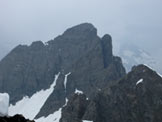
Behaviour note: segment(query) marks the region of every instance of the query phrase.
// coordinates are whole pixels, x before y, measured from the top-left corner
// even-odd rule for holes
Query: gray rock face
[[[88,23],[84,23],[71,28],[66,30],[63,34],[57,37],[53,40],[51,40],[44,44],[40,41],[34,42],[29,46],[23,45],[19,45],[8,54],[0,63],[0,92],[5,92],[9,93],[11,97],[10,102],[14,104],[17,101],[21,99],[24,95],[30,96],[36,92],[42,89],[47,89],[53,81],[54,75],[60,72],[60,75],[54,91],[46,102],[45,104],[36,118],[49,115],[65,104],[65,98],[69,98],[74,92],[76,88],[84,92],[89,98],[93,98],[95,92],[99,89],[101,89],[117,80],[125,75],[125,70],[123,66],[120,58],[113,56],[112,51],[112,41],[110,36],[106,34],[103,38],[97,37],[97,29],[93,25]],[[64,86],[64,82],[65,74],[70,72],[72,73],[68,77],[66,90]]]
[[[143,65],[139,65],[139,66],[133,68],[131,72],[123,78],[120,80],[114,85],[108,87],[103,90],[98,92],[95,96],[89,103],[88,105],[84,104],[88,107],[85,109],[81,119],[78,120],[71,118],[71,120],[67,119],[70,115],[66,115],[68,108],[69,105],[63,109],[62,117],[61,122],[79,122],[82,120],[93,120],[93,122],[161,122],[162,120],[161,113],[162,115],[162,96],[161,98],[162,90],[162,78],[155,72]],[[79,113],[74,113],[77,114]]]
[[[70,99],[67,105],[63,108],[62,113],[63,113],[62,115],[62,119],[61,117],[60,122],[81,122],[82,117],[83,117],[87,107],[90,101],[88,100],[87,99],[85,95],[83,94],[74,94]]]

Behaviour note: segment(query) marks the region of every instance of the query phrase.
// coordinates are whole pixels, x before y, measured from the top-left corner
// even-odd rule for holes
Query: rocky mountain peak
[[[66,30],[63,35],[67,35],[78,36],[89,36],[87,35],[96,36],[97,34],[97,30],[92,24],[88,23],[82,23],[84,24],[77,25],[73,27]]]
[[[87,106],[86,109],[81,109],[81,108],[75,112],[75,116],[76,115],[80,113],[79,111],[84,110],[84,114],[82,114],[82,118],[73,118],[74,113],[68,114],[66,113],[69,113],[69,105],[63,109],[62,118],[61,117],[62,122],[79,122],[83,120],[89,120],[95,122],[130,122],[128,121],[135,122],[161,122],[162,120],[161,113],[162,115],[162,100],[161,96],[162,92],[162,77],[161,77],[154,71],[149,67],[141,64],[142,65],[134,66],[132,69],[132,71],[122,78],[115,84],[97,92],[95,96],[88,104],[88,106],[86,102],[83,106]],[[77,108],[73,108],[74,111]],[[70,104],[73,105],[73,102]]]
[[[33,42],[30,46],[19,45],[8,54],[0,63],[0,92],[5,92],[9,93],[11,98],[10,101],[13,105],[9,107],[9,114],[19,111],[20,115],[23,111],[25,116],[30,119],[34,119],[38,122],[51,121],[70,122],[80,122],[84,120],[96,122],[162,122],[162,96],[161,98],[162,90],[162,77],[148,66],[142,64],[137,66],[134,66],[130,72],[126,74],[120,57],[114,56],[112,50],[112,39],[110,35],[106,34],[101,38],[97,35],[97,29],[92,24],[84,23],[68,29],[61,35],[52,40],[51,40],[44,44],[40,41]],[[29,105],[34,108],[29,109]],[[15,116],[17,117],[23,118],[20,116]]]
[[[44,45],[42,41],[37,41],[33,42],[30,46],[32,48],[36,48],[36,49],[44,47]]]
[[[64,105],[66,101],[75,91],[77,89],[81,91],[90,99],[94,97],[94,92],[99,89],[102,89],[109,84],[114,82],[119,79],[125,75],[125,70],[119,57],[113,56],[112,51],[112,41],[111,36],[107,34],[101,38],[97,34],[97,29],[91,24],[87,23],[83,23],[66,30],[63,34],[59,36],[52,40],[48,41],[45,46],[41,41],[34,42],[29,46],[18,46],[7,55],[0,63],[0,92],[5,92],[9,93],[10,97],[10,102],[15,105],[16,102],[20,100],[25,96],[31,97],[39,91],[48,89],[53,82],[56,74],[60,73],[60,74],[55,85],[54,91],[52,91],[48,98],[43,105],[40,110],[35,117],[37,119],[43,116],[46,117],[50,114],[56,111]]]
[[[132,67],[132,71],[140,71],[142,73],[143,72],[153,70],[151,68],[143,64],[139,64],[141,65],[134,66]]]
[[[128,73],[128,77],[130,81],[130,83],[133,83],[134,80],[134,85],[136,82],[136,85],[140,83],[142,83],[146,85],[147,83],[147,85],[152,84],[156,85],[157,84],[161,83],[161,76],[150,67],[143,64],[140,64],[140,65],[132,67],[132,71]]]

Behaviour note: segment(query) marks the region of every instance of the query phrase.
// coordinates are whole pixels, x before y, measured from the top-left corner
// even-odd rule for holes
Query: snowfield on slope
[[[52,114],[51,114],[46,117],[42,117],[34,121],[39,122],[59,122],[60,118],[61,118],[61,114],[62,108],[60,108],[60,109]]]
[[[60,109],[56,111],[52,114],[51,114],[46,117],[44,117],[44,116],[39,118],[34,121],[39,122],[59,122],[59,121],[61,118],[62,108],[60,108]],[[71,73],[70,71],[69,73],[65,75],[64,81],[64,85],[65,91],[66,92],[67,78]],[[62,106],[65,107],[67,105],[68,101],[67,97],[66,99],[65,97],[65,102],[66,100],[65,105]]]
[[[35,117],[39,112],[42,107],[48,98],[54,90],[55,86],[56,86],[57,80],[60,74],[59,72],[55,77],[54,81],[51,85],[49,89],[45,90],[42,90],[34,94],[30,98],[27,96],[23,98],[23,99],[19,101],[14,105],[11,104],[9,107],[9,115],[12,116],[16,114],[22,114],[25,118],[33,120]]]

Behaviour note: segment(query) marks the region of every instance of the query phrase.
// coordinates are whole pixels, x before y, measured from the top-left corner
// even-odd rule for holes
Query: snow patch
[[[59,122],[61,118],[62,108],[58,109],[60,110],[54,112],[54,113],[49,115],[46,117],[42,117],[38,119],[35,120],[35,122]],[[66,101],[65,105],[63,105],[64,108],[67,104],[68,100],[66,97]]]
[[[52,114],[48,115],[45,119],[45,117],[43,117],[40,118],[34,121],[38,122],[59,122],[60,118],[61,118],[61,114],[62,108],[60,108],[60,109]]]
[[[82,120],[82,122],[92,122],[94,121],[86,120]]]
[[[79,89],[75,89],[75,94],[79,94],[77,95],[82,94],[83,94],[83,91],[77,90]]]
[[[9,95],[6,93],[0,93],[0,116],[7,116],[8,114],[9,100]]]
[[[44,42],[44,45],[47,46],[49,45],[48,42]]]
[[[60,74],[59,72],[55,77],[54,81],[51,85],[49,89],[45,90],[42,90],[34,94],[30,98],[27,96],[26,96],[21,100],[16,103],[16,105],[12,105],[12,103],[9,108],[9,115],[12,116],[16,114],[21,114],[27,118],[28,119],[29,119],[33,120],[35,117],[39,112],[42,107],[48,98],[54,90],[54,89],[56,85],[57,80]]]
[[[65,100],[65,105],[62,107],[65,107],[67,105],[68,101],[67,97]]]
[[[136,85],[137,85],[143,82],[143,79],[139,79],[141,80],[137,81]]]
[[[65,92],[66,90],[67,82],[67,78],[71,73],[70,71],[69,73],[65,75],[64,84]]]

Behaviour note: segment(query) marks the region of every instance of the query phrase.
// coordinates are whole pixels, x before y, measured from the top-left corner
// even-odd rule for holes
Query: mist
[[[129,0],[124,1],[120,0],[70,0],[16,0],[12,1],[8,0],[0,0],[0,58],[4,57],[12,48],[19,44],[30,44],[34,41],[41,40],[45,42],[56,37],[64,32],[68,28],[81,23],[86,22],[92,23],[98,30],[98,35],[102,37],[106,32],[112,36],[114,48],[113,49],[115,54],[118,54],[119,49],[122,44],[128,43],[139,47],[145,50],[151,54],[159,62],[160,68],[162,65],[162,59],[161,54],[162,50],[161,45],[162,47],[162,13],[161,15],[162,7],[162,0],[135,0],[137,1]]]

